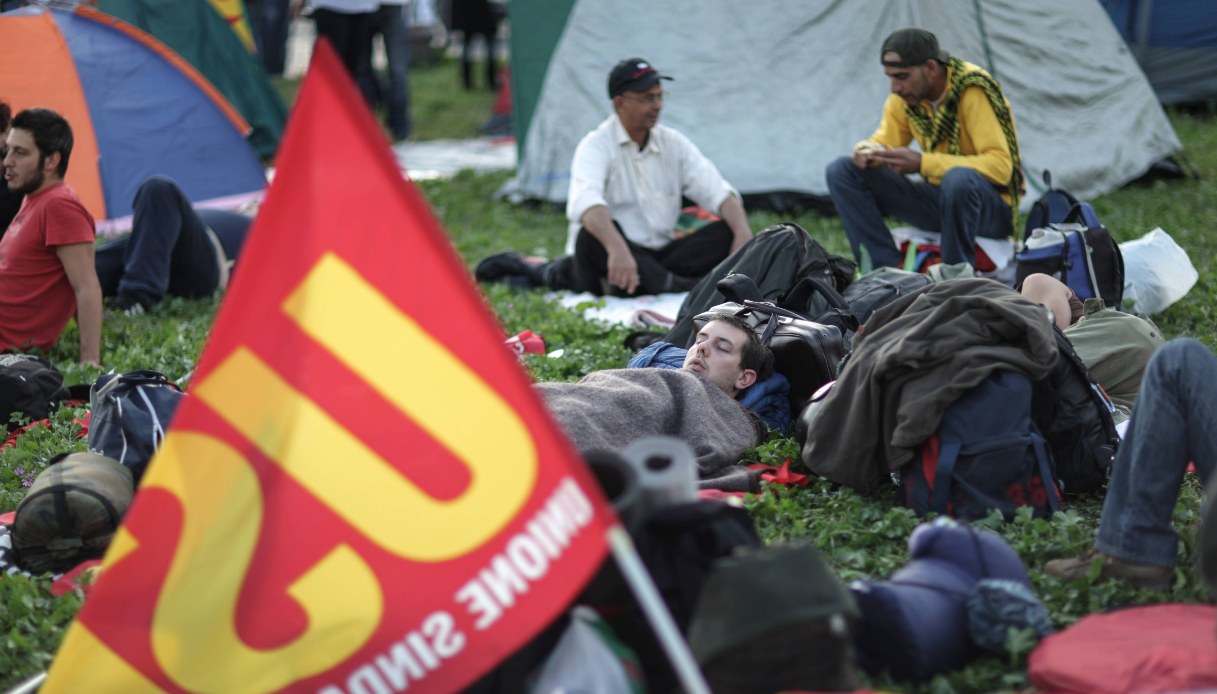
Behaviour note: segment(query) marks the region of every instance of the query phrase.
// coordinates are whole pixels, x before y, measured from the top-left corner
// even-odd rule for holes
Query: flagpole
[[[631,588],[672,664],[685,692],[689,694],[710,694],[710,690],[687,645],[662,599],[650,575],[638,554],[629,534],[619,522],[606,530],[606,540],[623,576]]]
[[[38,691],[47,678],[47,672],[43,671],[27,679],[8,690],[3,694],[32,694]]]

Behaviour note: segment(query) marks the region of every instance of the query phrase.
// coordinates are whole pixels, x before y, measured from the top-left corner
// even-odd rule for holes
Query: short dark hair
[[[12,120],[11,128],[26,130],[30,132],[40,153],[40,162],[45,161],[46,157],[53,153],[59,153],[61,157],[56,171],[60,177],[65,176],[74,142],[72,130],[66,119],[57,112],[43,108],[30,108],[19,112]]]
[[[762,342],[759,336],[744,318],[731,314],[714,314],[707,319],[706,324],[715,321],[723,321],[730,325],[739,329],[747,335],[747,340],[742,351],[740,364],[741,368],[753,370],[757,375],[757,381],[765,380],[773,374],[774,366],[774,356],[770,347]]]
[[[5,100],[0,100],[0,131],[6,130],[9,126],[12,118],[12,113],[10,105]],[[4,145],[0,142],[0,146]]]

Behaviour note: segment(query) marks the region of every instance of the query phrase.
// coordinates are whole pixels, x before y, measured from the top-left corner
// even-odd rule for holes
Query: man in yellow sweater
[[[857,144],[852,155],[839,158],[827,167],[827,184],[856,258],[863,267],[868,256],[872,266],[899,266],[902,258],[883,220],[887,215],[921,228],[940,232],[943,263],[974,262],[976,235],[1004,239],[1013,233],[1013,213],[1023,182],[1013,115],[997,81],[980,67],[949,56],[931,32],[917,28],[903,28],[890,35],[881,48],[881,61],[891,87],[879,127],[870,138]],[[919,149],[907,147],[915,139]],[[920,174],[920,179],[909,178],[907,174]]]

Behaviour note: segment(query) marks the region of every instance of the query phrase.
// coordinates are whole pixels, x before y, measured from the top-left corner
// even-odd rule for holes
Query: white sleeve
[[[607,147],[603,138],[593,137],[594,133],[583,138],[577,147],[572,160],[570,182],[566,210],[568,220],[573,224],[581,224],[582,217],[587,210],[597,205],[607,206],[605,191],[613,153]]]
[[[679,132],[674,132],[674,143],[679,147],[682,171],[682,194],[706,210],[716,213],[728,196],[733,195],[738,197],[738,193],[722,176],[717,168],[689,139]]]

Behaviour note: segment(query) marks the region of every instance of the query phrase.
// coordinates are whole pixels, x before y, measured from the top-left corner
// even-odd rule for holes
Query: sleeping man
[[[696,453],[700,475],[707,476],[738,462],[745,450],[765,440],[766,425],[737,398],[759,381],[769,382],[773,373],[773,353],[743,321],[733,316],[713,316],[697,334],[694,345],[689,349],[680,368],[630,368],[595,371],[576,383],[547,382],[535,385],[551,412],[581,452],[597,450],[619,450],[635,440],[654,435],[671,435],[688,443]]]

